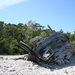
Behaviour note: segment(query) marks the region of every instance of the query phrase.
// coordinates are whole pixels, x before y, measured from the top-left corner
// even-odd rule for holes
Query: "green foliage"
[[[41,40],[42,39],[42,35],[46,36],[45,37],[51,34],[52,34],[49,29],[44,29],[44,26],[43,26],[38,23],[32,22],[33,21],[28,21],[28,23],[26,24],[20,23],[16,25],[14,24],[9,23],[7,24],[1,21],[0,22],[0,54],[7,54],[12,55],[10,54],[14,55],[12,54],[17,55],[28,53],[25,51],[16,44],[16,41],[19,41],[17,42],[22,41],[24,42],[33,48],[32,44],[24,37],[26,36],[23,36],[22,31],[23,31],[31,38],[35,38],[36,36],[40,36]],[[64,33],[63,32],[62,28],[59,32],[63,33],[64,34],[66,38],[67,38],[74,48],[75,50],[75,34],[73,34],[66,32],[68,33]],[[35,42],[36,44],[36,41]]]
[[[75,34],[72,34],[70,37],[70,41],[72,42],[75,41]]]
[[[3,26],[4,22],[0,21],[0,30],[4,29],[3,28]]]
[[[63,30],[62,29],[58,32],[63,33]]]
[[[64,33],[65,37],[70,41],[70,39],[71,33],[67,32],[68,33]]]
[[[64,35],[72,45],[75,50],[75,31],[74,34],[68,33],[70,32],[64,33],[63,32],[62,28],[59,32],[63,33]]]
[[[39,36],[40,36],[40,39],[43,39],[42,35],[44,35],[46,38],[47,35],[45,31],[42,31]]]
[[[75,41],[72,41],[71,43],[75,51]]]

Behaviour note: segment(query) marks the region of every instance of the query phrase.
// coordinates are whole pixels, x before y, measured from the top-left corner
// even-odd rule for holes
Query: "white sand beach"
[[[39,65],[38,64],[31,61],[28,61],[26,60],[27,56],[28,55],[0,55],[0,75],[75,75],[75,56],[72,57],[69,64],[61,65],[55,65],[58,66],[54,69],[49,68],[45,68]],[[23,58],[25,56],[25,59],[24,60],[20,58]],[[21,59],[18,59],[19,58]]]

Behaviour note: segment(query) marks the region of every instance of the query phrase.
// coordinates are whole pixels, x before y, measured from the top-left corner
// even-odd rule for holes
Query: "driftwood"
[[[16,43],[18,44],[18,45],[28,52],[29,52],[29,58],[30,60],[35,61],[41,65],[45,67],[46,66],[47,67],[51,67],[51,68],[53,67],[47,64],[53,63],[62,64],[69,63],[69,59],[70,59],[74,52],[74,50],[72,46],[62,33],[56,32],[55,32],[51,29],[49,25],[48,26],[49,28],[52,33],[52,34],[47,37],[43,36],[45,35],[41,36],[44,38],[40,41],[40,37],[38,37],[31,39],[29,37],[26,33],[22,32],[24,35],[29,41],[30,42],[31,42],[34,47],[33,49],[29,46],[23,42],[21,41]],[[36,39],[38,42],[36,45],[34,42]]]

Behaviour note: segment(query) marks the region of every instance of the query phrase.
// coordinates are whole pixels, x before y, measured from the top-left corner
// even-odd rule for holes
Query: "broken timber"
[[[18,45],[28,52],[29,52],[29,59],[33,61],[35,61],[40,64],[44,63],[45,64],[53,63],[62,64],[69,63],[68,60],[70,59],[74,52],[74,50],[72,46],[62,33],[56,32],[55,32],[51,29],[49,25],[48,26],[49,28],[52,33],[52,34],[47,37],[43,36],[45,35],[41,36],[44,38],[40,41],[40,37],[38,37],[31,39],[29,37],[26,33],[22,32],[24,35],[29,41],[30,42],[31,42],[34,47],[33,49],[29,46],[23,42],[21,41],[16,43],[18,44]],[[38,42],[36,45],[34,42],[36,39]],[[52,67],[50,65],[47,67]],[[41,65],[44,66],[46,65]]]

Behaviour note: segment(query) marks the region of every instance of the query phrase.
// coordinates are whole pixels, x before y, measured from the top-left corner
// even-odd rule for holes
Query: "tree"
[[[70,40],[71,42],[75,41],[75,34],[71,34],[70,36]]]
[[[48,35],[52,34],[49,29],[44,29],[44,26],[43,26],[38,23],[34,22],[30,20],[30,22],[29,20],[27,24],[20,23],[16,24],[18,25],[9,23],[7,24],[2,21],[0,21],[0,54],[23,54],[27,52],[25,51],[23,51],[17,44],[16,46],[16,41],[19,41],[17,42],[22,41],[24,42],[33,48],[32,44],[25,38],[26,37],[22,35],[22,31],[23,31],[31,38],[35,38],[36,36],[40,36],[41,40],[42,39],[42,35],[48,36]],[[73,46],[75,49],[75,34],[72,34],[68,32],[67,33],[63,33],[62,29],[59,31],[65,35],[65,36],[70,42]],[[35,42],[36,44],[36,41]]]
[[[71,43],[74,49],[75,49],[75,41],[72,41]]]
[[[62,29],[58,32],[63,33],[63,30]]]
[[[68,33],[64,33],[65,36],[68,40],[69,42],[70,40],[71,33],[67,32]]]
[[[23,28],[23,23],[20,23],[16,26],[19,28]]]
[[[4,22],[2,21],[0,21],[0,30],[4,29],[3,28],[3,26]]]

